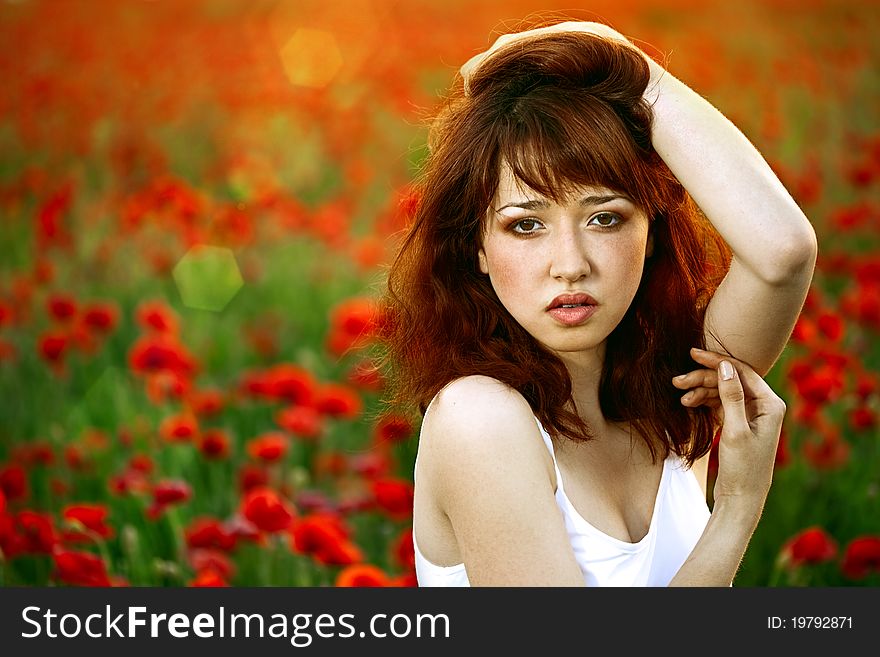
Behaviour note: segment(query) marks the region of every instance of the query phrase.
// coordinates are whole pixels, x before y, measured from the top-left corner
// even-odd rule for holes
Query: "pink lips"
[[[565,325],[572,326],[581,324],[592,316],[597,308],[598,304],[592,297],[584,293],[560,294],[548,305],[547,312],[556,320]]]

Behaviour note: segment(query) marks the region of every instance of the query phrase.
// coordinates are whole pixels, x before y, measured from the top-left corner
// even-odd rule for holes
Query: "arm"
[[[518,393],[489,377],[471,376],[448,385],[437,397],[423,423],[419,449],[419,484],[427,486],[424,491],[450,520],[471,585],[476,586],[584,586],[585,582],[572,550],[561,513],[555,501],[552,463],[528,404]]]
[[[600,23],[571,21],[499,37],[490,49],[471,58],[460,69],[465,80],[490,54],[523,38],[568,31],[579,31],[622,42],[638,51],[646,60],[652,75],[644,96],[654,109],[651,143],[734,253],[731,266],[706,309],[705,325],[707,349],[725,351],[750,364],[763,376],[771,369],[788,341],[811,284],[817,253],[817,241],[813,227],[757,150],[739,130],[715,108],[611,27]],[[717,335],[723,346],[711,334]]]
[[[708,102],[646,56],[652,73],[646,96],[655,108],[652,141],[655,149],[693,198],[733,252],[731,267],[708,305],[705,322],[707,349],[721,351],[725,350],[709,332],[714,332],[732,355],[751,364],[760,375],[766,374],[777,360],[789,338],[811,283],[817,255],[817,240],[812,226],[760,154],[741,132]]]
[[[692,350],[693,359],[718,372],[717,387],[721,403],[722,429],[719,445],[719,469],[714,488],[714,508],[704,531],[688,558],[670,582],[670,586],[727,586],[731,585],[760,518],[771,483],[777,447],[786,408],[785,404],[749,365],[721,354]],[[733,378],[725,380],[719,366],[723,359],[733,364]]]

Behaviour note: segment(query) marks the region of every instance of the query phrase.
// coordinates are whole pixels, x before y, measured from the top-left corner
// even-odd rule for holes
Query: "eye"
[[[518,220],[510,224],[509,229],[515,233],[526,235],[535,233],[541,227],[541,223],[537,220],[532,218],[527,218]]]
[[[613,228],[618,226],[622,222],[622,218],[618,214],[609,212],[601,212],[591,217],[590,222],[597,221],[596,225],[605,228]]]

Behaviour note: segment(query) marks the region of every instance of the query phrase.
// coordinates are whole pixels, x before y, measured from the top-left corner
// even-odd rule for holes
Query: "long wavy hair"
[[[442,386],[463,375],[489,375],[520,392],[553,438],[592,439],[590,428],[576,412],[569,373],[561,360],[524,330],[501,304],[487,276],[479,271],[478,258],[490,205],[498,187],[502,163],[507,163],[518,180],[548,198],[559,202],[578,186],[603,186],[628,195],[648,215],[655,245],[630,308],[608,338],[598,394],[603,415],[611,421],[630,421],[647,443],[654,458],[674,451],[690,464],[710,450],[716,426],[711,408],[684,409],[670,379],[694,367],[689,355],[690,346],[704,346],[705,307],[730,264],[730,250],[650,144],[652,109],[642,96],[649,81],[649,68],[643,56],[624,44],[576,31],[531,38],[496,51],[473,73],[466,91],[460,76],[430,125],[428,158],[416,184],[418,203],[388,275],[381,343],[389,381],[386,402],[414,404],[422,414]]]

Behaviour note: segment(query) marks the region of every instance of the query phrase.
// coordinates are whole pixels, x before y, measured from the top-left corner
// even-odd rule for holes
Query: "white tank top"
[[[557,484],[555,499],[562,512],[570,541],[587,586],[616,586],[621,587],[666,586],[685,561],[703,532],[710,515],[705,496],[695,476],[674,452],[665,460],[649,529],[645,536],[636,543],[629,543],[610,536],[594,527],[575,510],[565,492],[550,436],[536,418],[542,437],[553,458]],[[464,563],[443,567],[429,562],[419,550],[413,527],[413,539],[418,586],[464,587],[470,585]]]

